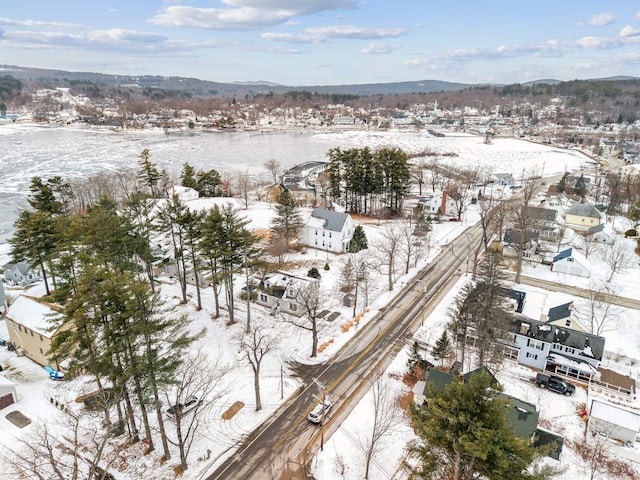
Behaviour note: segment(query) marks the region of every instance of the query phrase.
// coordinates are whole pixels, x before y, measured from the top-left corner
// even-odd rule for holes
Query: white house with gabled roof
[[[299,244],[311,247],[336,253],[343,253],[349,251],[349,244],[353,236],[354,228],[354,223],[350,215],[344,212],[339,212],[323,207],[314,208],[307,222],[300,232],[299,237]]]

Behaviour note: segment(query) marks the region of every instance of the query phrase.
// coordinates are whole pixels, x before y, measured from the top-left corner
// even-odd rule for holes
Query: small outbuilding
[[[616,439],[623,442],[635,442],[640,432],[640,413],[629,410],[619,406],[594,399],[592,399],[588,405],[588,412],[589,416],[588,427],[591,432],[603,434],[610,438]]]
[[[17,402],[18,398],[15,384],[11,380],[7,379],[4,375],[0,374],[0,410],[5,408],[12,404]]]

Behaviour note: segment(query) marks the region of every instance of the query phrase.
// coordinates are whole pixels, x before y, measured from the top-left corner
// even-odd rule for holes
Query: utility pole
[[[321,392],[321,406],[322,404],[321,413],[321,441],[320,450],[323,451],[324,443],[324,429],[325,421],[326,399],[327,395],[326,391],[326,387],[317,379],[313,377],[313,381],[318,387]]]

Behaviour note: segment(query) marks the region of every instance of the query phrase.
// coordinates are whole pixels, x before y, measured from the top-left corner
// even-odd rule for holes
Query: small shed
[[[14,403],[17,402],[18,398],[15,384],[4,376],[0,374],[0,410],[5,408]]]
[[[623,442],[635,442],[640,432],[640,413],[625,409],[619,406],[594,399],[592,399],[588,405],[589,420],[588,427],[593,433],[601,433],[611,438],[619,440]]]

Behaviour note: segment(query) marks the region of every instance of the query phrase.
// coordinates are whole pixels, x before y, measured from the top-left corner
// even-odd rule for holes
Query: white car
[[[310,422],[318,424],[322,422],[323,416],[323,403],[321,402],[316,405],[313,410],[309,413],[307,418]],[[332,403],[326,399],[324,402],[324,417],[326,418],[328,414],[332,407]]]
[[[184,404],[174,404],[167,410],[167,414],[170,419],[175,421],[176,415],[178,412],[183,416],[196,408],[201,405],[202,405],[203,401],[198,399],[198,397],[194,395],[191,395]]]

